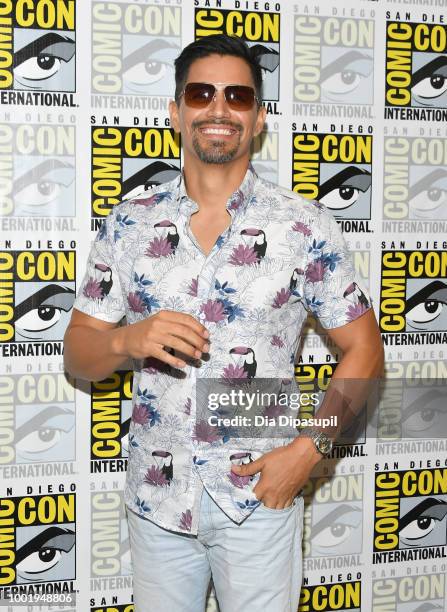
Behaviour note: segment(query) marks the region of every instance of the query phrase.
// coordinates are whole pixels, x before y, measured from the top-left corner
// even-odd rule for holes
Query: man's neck
[[[188,164],[186,159],[183,170],[187,193],[190,198],[197,202],[202,212],[208,210],[216,213],[224,209],[229,198],[238,188],[241,184],[244,178],[248,168],[249,160],[247,159],[245,163],[241,163],[242,160],[238,160],[239,163],[235,164],[228,162],[224,164]]]

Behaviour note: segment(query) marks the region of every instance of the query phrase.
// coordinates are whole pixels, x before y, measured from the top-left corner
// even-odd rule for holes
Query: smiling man
[[[171,126],[181,133],[184,156],[183,175],[121,203],[110,214],[94,242],[65,343],[66,367],[76,378],[103,379],[132,357],[135,367],[132,420],[129,431],[129,465],[125,489],[134,576],[134,597],[137,611],[199,612],[204,609],[208,584],[212,576],[221,612],[241,612],[248,609],[276,612],[296,611],[300,592],[303,503],[301,492],[313,467],[331,448],[332,440],[324,431],[308,428],[303,436],[287,438],[238,438],[208,424],[198,386],[208,380],[213,391],[238,379],[254,385],[259,378],[282,382],[294,377],[294,358],[308,310],[315,315],[344,354],[333,378],[373,378],[381,371],[383,354],[380,336],[366,292],[360,287],[338,225],[325,207],[258,178],[249,161],[251,143],[264,127],[265,111],[261,104],[262,72],[255,56],[241,40],[218,34],[192,43],[176,58],[176,99],[170,103]],[[117,326],[124,315],[127,325]]]

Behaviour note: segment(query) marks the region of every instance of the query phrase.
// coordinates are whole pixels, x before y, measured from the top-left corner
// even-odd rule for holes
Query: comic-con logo
[[[91,493],[91,577],[107,577],[121,575],[132,575],[128,527],[122,491],[113,491],[106,485],[106,490]]]
[[[344,582],[314,585],[306,585],[301,588],[298,612],[328,612],[332,611],[347,612],[360,612],[361,608],[361,581],[354,581],[352,582]]]
[[[374,29],[374,20],[336,17],[326,17],[306,14],[296,16],[294,24],[294,102],[312,103],[373,105]]]
[[[386,50],[385,103],[386,107],[404,107],[447,108],[447,26],[439,24],[421,23],[391,20],[386,23]],[[387,19],[391,19],[391,13],[387,10]]]
[[[250,12],[246,11],[200,8],[195,8],[194,34],[196,39],[215,34],[227,34],[231,36],[236,36],[243,39],[251,49],[252,54],[256,57],[261,67],[263,79],[262,96],[264,100],[279,101],[280,80],[280,12]]]
[[[428,547],[441,547],[447,544],[447,468],[375,472],[374,545],[374,563],[414,560],[424,558],[420,549]],[[442,549],[434,550],[435,556],[442,556]]]
[[[32,583],[70,581],[76,578],[76,549],[75,545],[76,533],[76,493],[62,493],[60,494],[4,498],[0,499],[0,511],[2,519],[0,529],[0,535],[2,543],[2,554],[0,568],[0,585],[27,585]]]
[[[49,342],[50,341],[61,342],[70,317],[75,297],[75,251],[67,250],[54,251],[5,251],[0,253],[0,310],[1,314],[0,327],[0,344],[13,343]]]
[[[107,471],[109,466],[104,465],[114,459],[114,471],[125,471],[127,464],[123,459],[128,457],[128,447],[129,429],[132,410],[132,393],[133,373],[129,371],[120,371],[113,373],[108,379],[91,383],[91,472]]]
[[[0,52],[0,90],[10,89],[25,90],[75,92],[75,0],[4,0],[0,9],[2,29],[2,42]]]
[[[293,132],[292,167],[292,189],[305,198],[318,200],[330,209],[338,220],[371,220],[371,211],[372,155],[373,139],[372,135],[357,134],[357,135],[333,133],[328,134],[303,132]],[[351,224],[344,224],[343,229],[349,229]],[[368,229],[365,222],[363,229]]]
[[[401,135],[385,136],[384,143],[384,204],[383,211],[385,220],[447,220],[447,139],[419,137],[409,137]]]
[[[416,612],[433,612],[445,610],[446,584],[446,577],[444,573],[431,573],[433,574],[412,575],[397,577],[390,577],[372,581],[372,610],[388,610],[394,612],[409,610]]]
[[[380,315],[379,319],[381,331],[386,333],[385,340],[389,340],[393,334],[405,333],[420,334],[416,338],[419,343],[423,343],[423,333],[434,332],[439,342],[444,342],[444,334],[438,333],[447,331],[447,285],[446,281],[447,273],[447,251],[392,251],[384,250],[382,255],[380,307]]]
[[[62,373],[30,373],[7,375],[2,375],[0,383],[0,419],[2,423],[2,442],[0,446],[0,465],[15,464],[19,465],[73,461],[75,457],[75,391],[71,381]],[[9,471],[3,470],[2,476],[17,477],[16,470],[11,467]]]
[[[345,557],[336,567],[359,565],[359,556],[362,550],[363,512],[363,491],[364,481],[363,474],[358,473],[310,478],[304,489],[305,503],[303,538],[304,564],[310,570],[328,568],[327,559],[334,557]]]
[[[174,71],[174,60],[181,52],[181,8],[177,6],[168,6],[140,4],[133,2],[94,1],[91,5],[92,11],[92,93],[101,94],[121,94],[147,96],[172,96],[175,88]]]
[[[170,128],[110,127],[95,127],[91,131],[92,145],[92,217],[103,219],[107,216],[112,207],[124,199],[128,199],[155,185],[170,181],[180,173],[180,136]],[[98,229],[97,224],[92,222],[92,229]]]
[[[0,136],[1,146],[0,161],[7,170],[8,176],[2,173],[3,180],[0,201],[0,215],[22,217],[75,217],[75,125],[35,124],[26,122],[22,124],[4,124],[0,126]]]

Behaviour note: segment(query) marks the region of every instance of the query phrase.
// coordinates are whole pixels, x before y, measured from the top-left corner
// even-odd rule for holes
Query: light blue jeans
[[[221,612],[297,612],[302,576],[302,555],[301,546],[303,522],[303,496],[297,496],[291,506],[280,510],[270,509],[260,504],[240,526],[229,519],[204,489],[202,496],[198,532],[197,536],[166,530],[128,510],[129,531],[133,571],[133,585],[135,612],[203,612],[211,575]]]

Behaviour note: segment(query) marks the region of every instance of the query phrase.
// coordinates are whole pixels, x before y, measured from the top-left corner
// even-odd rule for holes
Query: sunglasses
[[[216,85],[207,83],[188,83],[181,93],[179,97],[184,96],[185,104],[191,108],[200,109],[206,108],[215,98],[217,91],[223,90],[226,103],[232,110],[239,111],[247,111],[252,109],[255,102],[260,106],[260,102],[257,97],[253,88],[248,86],[240,85],[228,85],[218,88]]]

